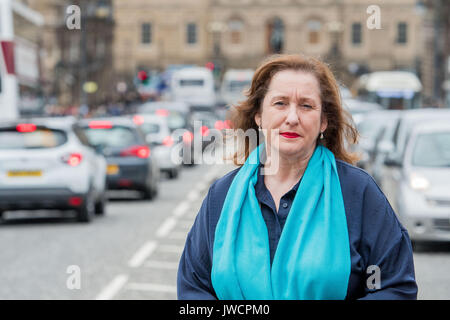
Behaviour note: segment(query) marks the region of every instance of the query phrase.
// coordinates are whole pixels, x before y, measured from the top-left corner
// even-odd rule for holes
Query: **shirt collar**
[[[264,177],[261,173],[261,169],[264,167],[263,163],[260,163],[258,169],[258,176],[257,181],[255,185],[255,193],[257,198],[261,201],[268,198],[267,196],[269,191],[268,190],[265,185],[264,181]],[[297,192],[301,179],[286,193],[288,193],[293,192],[294,194]]]

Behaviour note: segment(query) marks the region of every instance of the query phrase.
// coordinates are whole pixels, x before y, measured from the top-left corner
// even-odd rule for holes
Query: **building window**
[[[187,44],[196,44],[197,42],[197,25],[194,23],[188,23],[186,29],[186,38]]]
[[[284,31],[285,29],[283,21],[277,17],[268,21],[266,25],[266,50],[267,54],[277,54],[282,53],[284,46],[284,38],[285,40]]]
[[[352,26],[352,44],[355,45],[360,45],[362,42],[362,27],[361,23],[353,23]]]
[[[316,20],[311,20],[307,22],[308,34],[308,43],[311,44],[317,44],[320,42],[320,38],[321,22]]]
[[[232,44],[239,44],[242,42],[242,38],[243,22],[237,19],[234,19],[230,21],[229,20],[228,27],[230,31],[230,40]]]
[[[400,44],[406,44],[407,42],[407,24],[404,22],[399,22],[397,26],[397,43]]]
[[[144,44],[150,44],[152,41],[152,27],[151,23],[143,23],[141,29],[141,43]]]

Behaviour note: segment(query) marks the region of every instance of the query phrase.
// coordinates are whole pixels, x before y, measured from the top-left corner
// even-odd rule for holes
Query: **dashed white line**
[[[99,293],[95,299],[98,300],[109,300],[113,299],[126,283],[128,280],[128,275],[122,274],[120,274],[113,279],[108,286],[107,286]]]
[[[142,264],[153,252],[156,248],[157,246],[157,242],[155,241],[150,241],[146,243],[133,255],[133,256],[128,263],[128,266],[131,267],[136,268],[142,265]]]
[[[157,230],[156,232],[156,236],[160,238],[167,236],[172,230],[175,226],[177,222],[176,218],[172,217],[168,217]]]
[[[183,201],[174,209],[173,214],[176,217],[180,217],[184,215],[189,209],[190,207],[190,203],[187,201]]]

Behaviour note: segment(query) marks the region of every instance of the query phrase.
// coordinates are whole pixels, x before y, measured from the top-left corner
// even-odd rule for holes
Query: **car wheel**
[[[142,191],[142,198],[145,200],[152,200],[154,196],[153,188],[150,186],[146,186]]]
[[[96,202],[95,207],[95,214],[98,215],[104,215],[106,211],[106,204],[107,200],[106,195],[105,193],[102,193],[99,200]]]
[[[92,191],[89,191],[84,198],[84,200],[80,208],[78,209],[77,214],[77,220],[80,222],[90,222],[92,218],[95,213],[95,202],[94,195]]]
[[[169,179],[173,179],[177,178],[179,174],[179,170],[177,169],[171,169],[168,173]]]

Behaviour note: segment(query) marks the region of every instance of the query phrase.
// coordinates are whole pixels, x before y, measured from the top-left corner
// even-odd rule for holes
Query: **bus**
[[[0,115],[0,119],[14,119],[18,117],[18,110],[17,106],[18,96],[18,89],[17,80],[15,72],[14,49],[14,44],[12,2],[10,1],[0,1]]]
[[[212,71],[204,67],[187,67],[179,70],[173,73],[171,80],[171,91],[173,100],[187,103],[191,105],[213,108],[216,102],[216,96],[214,86],[214,79]]]
[[[422,83],[414,73],[405,71],[382,71],[380,72],[375,72],[362,75],[356,82],[354,90],[360,99],[370,102],[380,104],[383,108],[388,109],[402,110],[403,109],[413,109],[421,107],[422,99],[421,95],[422,89]]]

